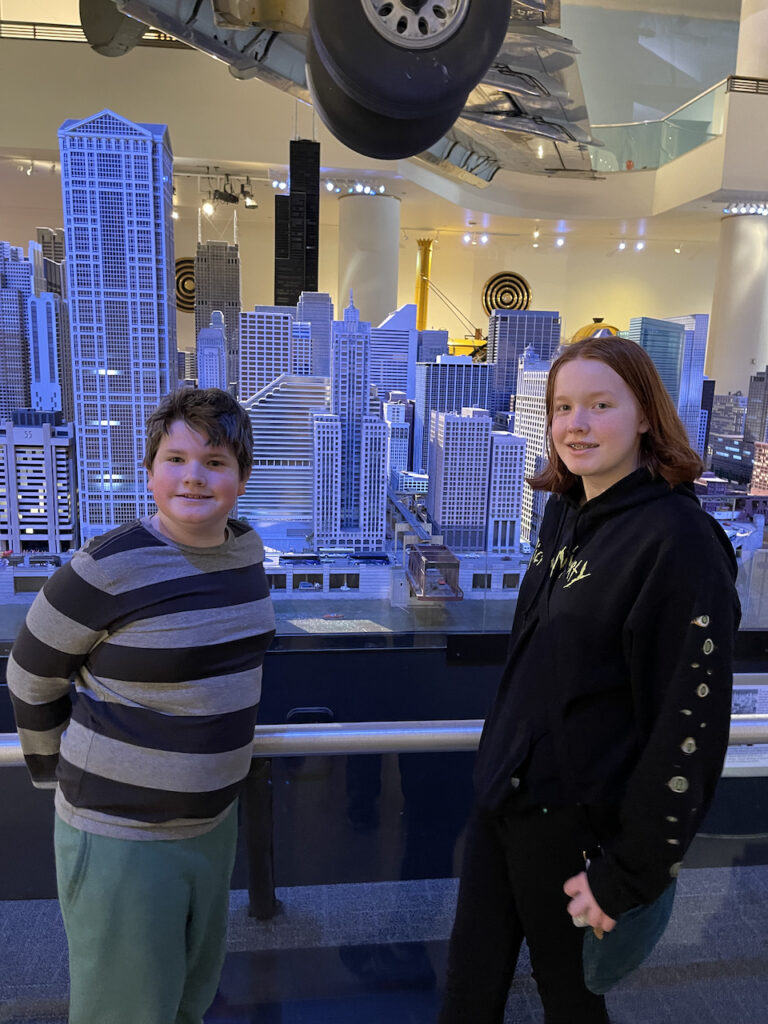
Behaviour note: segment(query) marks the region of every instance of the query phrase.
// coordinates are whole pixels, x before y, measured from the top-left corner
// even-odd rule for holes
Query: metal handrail
[[[254,756],[269,757],[332,755],[471,751],[477,749],[483,725],[483,719],[466,720],[341,723],[304,723],[297,725],[260,725],[255,728],[253,748]],[[733,715],[728,745],[768,744],[768,715]],[[24,763],[17,733],[0,734],[0,766],[18,766]]]

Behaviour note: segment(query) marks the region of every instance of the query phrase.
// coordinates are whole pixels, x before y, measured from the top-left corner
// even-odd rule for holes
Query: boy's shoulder
[[[91,539],[84,544],[77,554],[83,554],[98,562],[112,556],[121,554],[125,552],[133,552],[150,547],[164,547],[165,543],[144,527],[141,521],[137,519],[127,524],[115,528],[100,536]]]

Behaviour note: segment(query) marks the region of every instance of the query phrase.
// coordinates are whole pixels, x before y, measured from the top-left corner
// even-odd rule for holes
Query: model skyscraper
[[[80,511],[84,541],[154,509],[141,465],[144,454],[145,421],[162,397],[176,386],[177,372],[173,235],[172,230],[172,152],[165,125],[135,124],[107,109],[84,120],[67,120],[59,130],[71,321]]]
[[[528,347],[532,345],[541,359],[551,360],[560,343],[561,325],[560,313],[552,311],[515,310],[494,310],[489,321],[487,362],[496,364],[494,391],[494,400],[492,412],[510,410],[510,398],[514,398],[517,388],[517,377],[519,360]]]
[[[196,336],[211,323],[212,314],[216,311],[223,313],[226,342],[227,385],[238,382],[239,350],[239,320],[241,309],[240,257],[238,245],[216,240],[211,240],[204,242],[198,242],[195,260],[195,328]]]
[[[349,546],[359,551],[383,551],[385,538],[387,423],[369,413],[371,404],[369,359],[370,323],[359,321],[359,314],[351,299],[342,323],[334,323],[331,356],[330,411],[314,413],[313,420],[315,433],[314,456],[314,504],[315,544],[321,546]]]
[[[15,409],[29,407],[29,300],[34,294],[34,272],[32,262],[26,258],[22,249],[3,241],[0,245],[0,419],[10,418]]]
[[[463,408],[488,408],[492,397],[494,366],[487,363],[474,363],[469,356],[439,355],[435,363],[417,363],[415,379],[416,384],[415,399],[413,453],[413,470],[418,473],[427,472],[430,428],[430,416],[432,411],[459,411]]]
[[[223,313],[217,310],[212,313],[210,324],[198,333],[196,347],[197,382],[199,388],[218,388],[226,391],[229,383],[227,341],[226,327]]]
[[[320,148],[319,143],[307,140],[293,140],[290,144],[290,186],[288,195],[279,194],[275,195],[275,259],[274,304],[278,306],[296,306],[302,292],[316,292],[318,285],[319,232],[319,172]]]

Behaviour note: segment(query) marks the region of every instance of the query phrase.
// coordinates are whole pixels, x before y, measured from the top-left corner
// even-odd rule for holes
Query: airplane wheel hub
[[[457,31],[465,19],[470,0],[400,0],[361,0],[362,7],[370,22],[385,39],[401,48],[414,49],[425,49],[440,45]]]

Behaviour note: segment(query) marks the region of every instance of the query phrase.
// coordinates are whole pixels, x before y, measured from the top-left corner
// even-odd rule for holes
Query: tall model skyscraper
[[[43,412],[61,412],[63,407],[61,380],[64,372],[68,372],[69,367],[60,367],[60,344],[59,333],[62,321],[62,301],[60,297],[44,291],[40,296],[32,296],[28,301],[28,314],[30,337],[29,351],[30,365],[30,408]]]
[[[307,140],[293,140],[290,144],[290,190],[288,195],[279,194],[275,195],[275,260],[274,305],[296,305],[302,292],[317,292],[318,282],[319,228],[319,143]]]
[[[763,370],[758,371],[750,377],[744,425],[744,440],[748,442],[764,442],[766,438],[766,431],[768,423],[768,366]]]
[[[426,507],[437,533],[442,535],[444,545],[459,551],[482,550],[485,545],[487,530],[488,492],[492,423],[488,410],[464,408],[460,413],[448,412],[431,412],[428,474],[429,480]]]
[[[172,154],[167,128],[163,125],[133,123],[107,109],[84,120],[68,120],[59,128],[70,306],[81,526],[83,541],[154,509],[142,466],[146,417],[177,382],[174,263],[172,223]]]
[[[491,463],[490,467],[487,521],[487,549],[488,553],[509,554],[517,550],[520,540],[520,527],[524,478],[526,440],[522,437],[505,431],[493,430],[491,437]]]
[[[642,346],[651,357],[687,431],[689,442],[694,449],[699,450],[700,438],[702,393],[708,322],[708,316],[704,314],[668,318],[663,320],[647,317],[631,318],[628,336]]]
[[[496,364],[493,412],[509,410],[510,398],[515,396],[517,387],[518,362],[526,349],[531,345],[542,359],[551,360],[560,343],[561,323],[560,313],[551,311],[515,310],[494,310],[489,321],[487,362]]]
[[[427,472],[431,411],[459,411],[463,408],[489,408],[494,367],[487,363],[474,363],[469,356],[438,355],[436,363],[417,363],[416,368],[416,384],[414,418],[413,470],[418,473]]]
[[[195,260],[195,328],[196,336],[211,323],[212,312],[217,311],[223,312],[227,349],[227,384],[238,382],[239,357],[239,335],[241,304],[240,258],[238,245],[223,241],[214,240],[205,242],[198,242]]]
[[[546,388],[551,361],[540,359],[533,347],[529,347],[523,354],[519,362],[515,403],[515,434],[525,439],[525,478],[533,476],[542,469],[546,460]],[[538,535],[547,494],[540,491],[533,491],[526,481],[523,485],[520,539],[526,543],[534,543]]]
[[[301,292],[296,308],[296,316],[299,321],[311,323],[311,371],[313,375],[329,377],[330,373],[330,359],[331,333],[334,311],[333,303],[328,293],[312,292]]]
[[[313,415],[315,433],[314,456],[314,504],[315,544],[322,546],[350,546],[359,551],[382,551],[385,539],[387,424],[378,417],[370,415],[370,372],[369,367],[370,323],[359,321],[359,313],[350,299],[350,304],[344,312],[344,321],[333,325],[330,394],[331,410]]]
[[[0,241],[0,419],[10,418],[15,409],[29,407],[29,333],[28,306],[29,300],[34,294],[34,274],[32,261],[26,259],[22,249]]]

